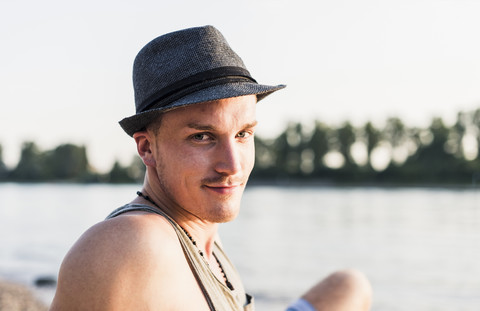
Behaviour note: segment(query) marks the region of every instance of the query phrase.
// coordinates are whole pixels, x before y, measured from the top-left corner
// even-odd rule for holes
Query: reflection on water
[[[226,250],[242,274],[247,289],[255,294],[258,310],[279,310],[323,276],[336,269],[355,267],[365,272],[371,280],[375,293],[373,310],[480,310],[480,304],[480,209],[480,191],[441,189],[318,188],[252,187],[246,191],[240,216],[234,222],[220,226],[221,234]],[[104,218],[111,210],[132,199],[139,186],[29,185],[2,184],[0,188],[0,276],[30,283],[36,276],[55,275],[66,251],[85,229]]]

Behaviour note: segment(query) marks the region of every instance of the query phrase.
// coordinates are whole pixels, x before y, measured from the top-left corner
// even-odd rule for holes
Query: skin
[[[372,291],[371,286],[367,278],[361,272],[354,270],[341,270],[333,273],[319,282],[305,293],[302,298],[308,301],[318,311],[365,311],[370,310],[372,299]]]
[[[254,134],[256,123],[256,97],[251,95],[192,105],[167,112],[162,116],[159,128],[135,133],[134,137],[138,152],[147,168],[142,192],[150,197],[197,241],[198,248],[202,249],[213,273],[223,280],[220,270],[212,253],[214,241],[219,242],[217,231],[219,223],[233,220],[238,214],[242,195],[254,162]],[[209,310],[205,300],[186,260],[173,228],[164,218],[157,215],[138,212],[131,212],[95,225],[83,234],[66,256],[60,270],[57,291],[50,310],[116,310]],[[133,199],[134,203],[152,204],[140,197]]]

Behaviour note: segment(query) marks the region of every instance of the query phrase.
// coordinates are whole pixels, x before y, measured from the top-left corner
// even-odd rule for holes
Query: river
[[[258,310],[283,310],[287,304],[322,277],[335,270],[353,267],[364,272],[371,281],[374,291],[373,311],[480,310],[480,189],[347,187],[288,187],[256,186],[247,188],[242,203],[242,210],[236,221],[221,225],[220,232],[226,251],[240,272],[248,291],[255,295]],[[139,185],[102,185],[16,184],[0,184],[0,277],[30,285],[39,277],[56,277],[62,258],[82,232],[105,217],[111,210],[131,200]],[[35,289],[47,303],[51,299],[54,289]]]

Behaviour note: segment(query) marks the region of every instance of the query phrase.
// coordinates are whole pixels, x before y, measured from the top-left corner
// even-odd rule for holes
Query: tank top
[[[185,255],[187,261],[203,293],[211,310],[222,311],[254,311],[254,304],[253,297],[245,293],[243,285],[237,271],[220,246],[215,241],[213,252],[223,269],[225,274],[233,287],[233,291],[224,285],[212,272],[204,258],[199,254],[197,249],[184,231],[174,220],[161,210],[144,204],[127,204],[113,211],[106,219],[112,218],[127,212],[136,211],[140,211],[158,214],[166,219],[173,227],[177,235]]]

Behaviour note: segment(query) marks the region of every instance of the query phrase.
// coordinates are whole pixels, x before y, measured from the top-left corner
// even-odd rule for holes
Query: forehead
[[[240,97],[228,98],[214,101],[195,104],[183,107],[167,112],[163,114],[161,124],[162,130],[166,128],[188,126],[193,123],[221,127],[240,126],[244,123],[250,123],[256,120],[256,95],[249,95]]]

